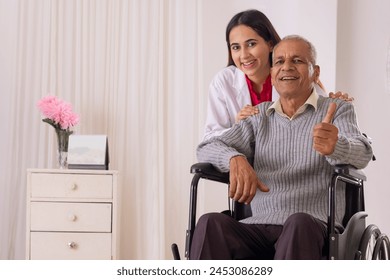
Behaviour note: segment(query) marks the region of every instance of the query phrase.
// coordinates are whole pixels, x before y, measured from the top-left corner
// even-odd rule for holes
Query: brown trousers
[[[327,252],[327,227],[324,223],[308,214],[302,213],[297,213],[290,216],[283,225],[247,224],[241,223],[229,216],[221,213],[210,213],[202,216],[199,220],[195,229],[190,252],[190,259],[214,259],[218,260],[231,259],[291,259],[296,260],[323,259]]]

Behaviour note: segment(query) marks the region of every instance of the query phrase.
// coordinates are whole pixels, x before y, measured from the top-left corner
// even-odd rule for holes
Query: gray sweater
[[[338,164],[350,164],[360,169],[365,167],[372,158],[372,150],[369,143],[359,130],[353,104],[320,96],[317,103],[317,110],[309,104],[302,114],[291,120],[276,113],[273,109],[267,117],[266,112],[272,103],[266,102],[258,105],[260,113],[236,124],[221,136],[215,137],[203,142],[198,146],[197,153],[199,162],[209,162],[222,172],[229,172],[229,160],[235,155],[244,155],[252,164],[259,178],[271,191],[265,193],[258,190],[251,204],[253,216],[241,221],[245,223],[258,224],[275,224],[282,225],[289,216],[295,213],[302,212],[307,213],[325,222],[327,221],[327,210],[328,188],[333,170],[332,166]],[[330,102],[337,102],[337,109],[332,123],[339,129],[339,138],[334,153],[328,156],[323,156],[314,150],[312,137],[313,127],[323,120]],[[340,188],[336,194],[337,204],[336,223],[341,224],[345,206],[344,192]]]

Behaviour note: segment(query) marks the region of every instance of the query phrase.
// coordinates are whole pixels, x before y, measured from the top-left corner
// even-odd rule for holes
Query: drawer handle
[[[68,216],[68,220],[70,221],[74,221],[73,222],[77,220],[77,216],[74,214],[69,214]]]
[[[69,248],[72,249],[76,249],[77,247],[77,243],[73,242],[69,242],[68,245]]]
[[[71,190],[75,191],[77,188],[77,184],[75,183],[73,183],[71,187]]]

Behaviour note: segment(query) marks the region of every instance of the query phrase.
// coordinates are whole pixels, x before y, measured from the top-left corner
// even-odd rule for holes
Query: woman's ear
[[[274,47],[271,42],[268,42],[268,43],[270,50],[271,54],[272,52],[274,48]]]

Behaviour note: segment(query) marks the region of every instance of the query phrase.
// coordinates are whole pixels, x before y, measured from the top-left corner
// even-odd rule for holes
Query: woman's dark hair
[[[232,18],[227,26],[226,31],[226,39],[228,50],[228,66],[235,65],[231,56],[230,43],[229,37],[231,30],[235,27],[239,25],[243,25],[247,26],[251,28],[260,36],[267,42],[271,43],[272,46],[274,46],[281,40],[278,34],[269,19],[261,12],[257,10],[247,10],[237,14]],[[272,58],[270,53],[270,63]]]

